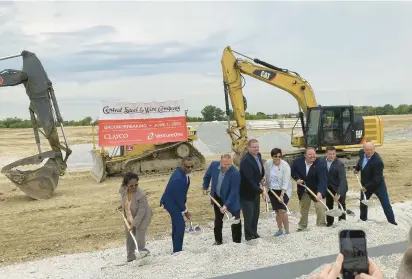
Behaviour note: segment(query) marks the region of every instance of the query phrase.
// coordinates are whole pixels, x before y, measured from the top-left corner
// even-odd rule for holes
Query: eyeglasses
[[[184,167],[190,169],[194,168],[194,166],[192,165],[189,166],[185,165],[184,166]]]
[[[138,183],[130,185],[126,185],[129,187],[132,187],[133,188],[138,186]]]

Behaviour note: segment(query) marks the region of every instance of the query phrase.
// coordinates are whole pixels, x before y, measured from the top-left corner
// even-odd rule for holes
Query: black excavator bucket
[[[55,161],[61,158],[50,158],[55,156],[53,151],[49,151],[41,154],[19,160],[2,168],[1,172],[11,181],[25,193],[34,199],[41,200],[50,198],[57,187],[60,175],[57,162]],[[47,156],[49,158],[43,167],[33,170],[19,170],[13,169],[19,166],[40,164]]]

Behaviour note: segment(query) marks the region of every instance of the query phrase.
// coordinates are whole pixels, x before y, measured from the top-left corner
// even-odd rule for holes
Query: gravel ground
[[[184,251],[171,256],[171,240],[169,236],[162,240],[148,243],[147,248],[152,251],[152,256],[139,261],[125,264],[125,247],[95,252],[61,256],[33,262],[29,262],[0,268],[0,278],[24,279],[29,278],[37,279],[52,278],[67,279],[71,278],[128,279],[136,277],[140,279],[173,278],[206,278],[306,259],[338,253],[338,232],[345,228],[360,228],[366,232],[369,247],[406,240],[412,222],[412,202],[393,205],[399,226],[395,227],[387,222],[380,207],[371,208],[369,212],[371,220],[367,222],[359,222],[357,217],[347,216],[348,220],[340,223],[331,228],[318,228],[314,226],[315,220],[311,215],[309,231],[305,232],[296,232],[297,219],[291,218],[291,235],[276,238],[272,236],[274,232],[274,219],[261,218],[258,230],[262,238],[248,243],[236,244],[230,243],[230,227],[225,225],[224,234],[225,245],[213,246],[213,232],[210,227],[203,227],[202,232],[197,235],[185,234]],[[389,278],[398,265],[400,255],[394,255],[387,258],[380,258],[382,267],[387,273]],[[359,212],[355,210],[358,217]]]
[[[412,126],[409,126],[409,127],[395,131],[387,133],[385,133],[384,139],[387,140],[410,140],[412,137]]]
[[[385,279],[396,279],[395,275],[396,275],[400,261],[402,260],[403,254],[392,254],[388,256],[385,256],[375,257],[371,259],[380,267]],[[302,275],[301,277],[295,278],[298,279],[306,279],[311,275],[320,273],[324,266],[325,265],[323,265],[307,275]],[[333,261],[332,263],[329,264],[333,264]]]

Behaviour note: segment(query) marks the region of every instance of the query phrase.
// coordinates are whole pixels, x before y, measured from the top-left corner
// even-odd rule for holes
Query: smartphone
[[[369,265],[368,260],[367,248],[366,235],[363,230],[343,230],[339,232],[340,250],[344,257],[342,268],[343,279],[354,279],[357,274],[363,273],[368,274]]]

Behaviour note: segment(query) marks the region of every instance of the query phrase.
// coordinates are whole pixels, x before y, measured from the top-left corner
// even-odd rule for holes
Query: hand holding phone
[[[340,251],[344,257],[342,268],[343,279],[355,279],[356,275],[363,273],[365,274],[369,274],[369,261],[367,251],[366,233],[362,230],[342,230],[339,234],[340,247]]]

